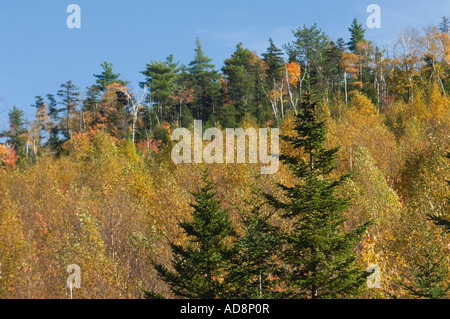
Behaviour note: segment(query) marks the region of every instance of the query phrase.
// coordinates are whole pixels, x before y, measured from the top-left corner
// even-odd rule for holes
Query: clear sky
[[[270,36],[279,48],[293,39],[291,30],[305,25],[310,26],[315,22],[334,40],[342,36],[347,42],[349,38],[348,28],[354,17],[365,24],[369,13],[365,12],[368,5],[373,3],[380,5],[382,24],[380,29],[367,29],[365,37],[381,47],[391,44],[405,26],[414,26],[421,32],[425,26],[438,24],[443,16],[450,16],[450,0],[338,0],[315,0],[311,1],[295,0],[198,0],[192,1],[112,0],[0,0],[0,130],[6,128],[8,111],[15,105],[24,110],[29,121],[33,116],[32,104],[36,95],[56,94],[62,82],[72,80],[84,93],[86,87],[96,82],[93,75],[101,72],[100,64],[104,61],[114,63],[114,71],[122,73],[122,79],[131,81],[134,88],[144,77],[138,72],[145,69],[145,64],[153,60],[162,60],[170,54],[182,63],[188,64],[193,58],[196,36],[200,37],[205,52],[220,69],[223,61],[232,54],[238,42],[243,42],[244,46],[261,54],[266,50]],[[73,3],[81,7],[81,29],[69,29],[65,23],[69,15],[66,11],[67,6]]]

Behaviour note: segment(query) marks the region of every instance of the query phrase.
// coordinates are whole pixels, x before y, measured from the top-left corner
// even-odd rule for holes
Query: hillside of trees
[[[172,54],[163,61],[151,61],[140,70],[143,79],[133,90],[108,61],[93,71],[93,84],[83,91],[69,80],[54,91],[35,97],[33,122],[25,121],[24,111],[17,106],[9,111],[9,128],[1,132],[0,157],[0,298],[68,298],[66,266],[78,264],[82,272],[82,288],[73,290],[73,298],[448,298],[450,294],[450,202],[450,54],[449,18],[444,19],[422,33],[407,27],[389,52],[376,47],[365,35],[364,27],[355,19],[349,28],[348,41],[330,38],[316,25],[293,29],[293,40],[279,48],[270,38],[266,52],[258,54],[240,44],[219,70],[196,39],[192,62],[182,66]],[[182,127],[193,129],[194,120],[203,120],[203,128],[280,128],[281,166],[275,175],[260,175],[260,164],[175,164],[171,159],[173,130]],[[379,287],[370,288],[368,266],[379,266]]]

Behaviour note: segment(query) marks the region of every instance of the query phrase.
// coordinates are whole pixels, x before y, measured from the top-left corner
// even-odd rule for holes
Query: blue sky
[[[100,64],[104,61],[113,62],[115,71],[122,74],[122,78],[132,82],[132,87],[136,87],[143,77],[140,73],[151,60],[162,60],[170,54],[183,63],[188,64],[193,56],[196,36],[200,37],[206,54],[211,57],[218,67],[232,54],[238,42],[243,42],[244,46],[261,54],[267,49],[269,36],[280,47],[293,39],[291,30],[305,25],[309,26],[315,23],[334,40],[341,36],[347,41],[349,37],[348,27],[355,17],[364,24],[369,14],[365,9],[373,2],[381,7],[382,29],[367,29],[365,37],[382,47],[391,43],[405,26],[414,26],[420,31],[426,26],[439,23],[442,16],[450,16],[450,0],[419,1],[415,0],[316,0],[312,1],[292,0],[235,0],[219,1],[213,0],[177,1],[130,0],[126,1],[110,0],[0,0],[0,130],[6,128],[8,111],[15,105],[24,110],[28,120],[32,119],[34,110],[30,107],[36,95],[56,94],[61,84],[71,79],[83,91],[95,81],[93,75],[101,72]],[[69,29],[66,25],[67,14],[66,9],[73,2],[81,7],[81,29]]]

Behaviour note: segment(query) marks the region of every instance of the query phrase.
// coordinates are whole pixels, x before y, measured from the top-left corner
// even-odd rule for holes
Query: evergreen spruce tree
[[[47,144],[53,152],[59,153],[61,145],[63,142],[60,137],[61,128],[60,127],[60,123],[61,119],[59,113],[64,110],[57,107],[58,105],[53,94],[47,94],[48,104],[48,115],[50,119],[49,136],[49,140],[48,138]]]
[[[62,123],[61,127],[64,127],[63,133],[67,141],[73,137],[74,130],[72,120],[72,118],[75,112],[79,102],[79,94],[78,87],[69,80],[61,85],[61,89],[59,90],[57,94],[61,99],[61,105],[63,105],[63,109],[66,113]]]
[[[288,286],[286,293],[287,297],[298,298],[326,299],[331,298],[349,298],[357,296],[365,285],[368,274],[364,269],[356,266],[355,262],[357,257],[354,249],[371,223],[370,221],[347,232],[342,229],[346,219],[342,214],[350,204],[350,199],[342,197],[337,193],[337,189],[349,175],[344,175],[336,179],[332,177],[339,148],[325,149],[324,144],[326,137],[326,122],[319,119],[316,113],[316,104],[311,93],[305,93],[303,107],[296,119],[296,137],[283,136],[284,140],[290,143],[294,149],[302,152],[303,156],[281,155],[281,159],[291,170],[299,181],[293,186],[278,184],[285,195],[285,199],[277,198],[270,194],[266,194],[269,203],[280,212],[282,218],[291,225],[290,229],[281,234],[284,248],[282,254],[286,267],[282,278]]]
[[[417,298],[424,299],[445,299],[450,288],[445,282],[448,278],[449,271],[446,262],[446,257],[443,253],[439,254],[437,247],[427,239],[428,245],[423,249],[421,249],[421,255],[416,259],[411,267],[412,279],[412,284],[402,284],[411,295]]]
[[[268,67],[267,74],[270,87],[273,87],[273,81],[278,82],[282,80],[285,76],[284,72],[285,62],[284,64],[283,54],[282,50],[276,47],[272,39],[270,37],[269,42],[270,45],[267,49],[266,53],[263,53],[262,56]]]
[[[357,44],[366,41],[365,38],[365,31],[367,31],[363,28],[362,24],[358,24],[358,22],[356,18],[355,18],[351,26],[348,30],[350,31],[351,35],[350,42],[349,40],[348,46],[349,50],[353,52],[357,52]]]
[[[193,88],[195,98],[191,104],[195,109],[193,113],[195,118],[204,121],[208,121],[218,105],[220,100],[220,84],[218,83],[219,75],[215,69],[215,65],[211,63],[212,59],[205,55],[203,50],[201,41],[197,37],[196,42],[195,54],[193,61],[189,63],[189,68],[188,68],[192,90]]]
[[[252,57],[252,53],[249,49],[244,49],[242,43],[238,43],[236,50],[229,59],[225,60],[222,70],[228,81],[227,86],[227,90],[231,100],[243,108],[246,106],[253,91],[255,91],[254,82],[249,71],[249,65]]]
[[[190,205],[194,208],[191,221],[180,222],[180,226],[188,237],[189,242],[184,246],[171,243],[173,257],[172,264],[174,271],[170,270],[162,265],[154,263],[155,268],[160,276],[169,286],[174,294],[179,297],[193,299],[216,299],[221,298],[228,292],[223,280],[228,266],[228,261],[231,250],[228,246],[227,240],[235,236],[235,231],[229,219],[227,211],[220,208],[221,201],[216,198],[215,184],[209,180],[207,172],[203,172],[203,185],[198,193],[193,194],[196,202]],[[145,294],[148,299],[161,296],[148,290]]]
[[[442,16],[442,21],[443,22],[439,23],[439,30],[442,34],[443,33],[450,35],[450,18],[445,16],[443,18]]]
[[[245,202],[250,208],[250,210],[242,210],[241,213],[244,233],[235,244],[232,260],[232,264],[227,280],[231,286],[230,293],[230,298],[247,299],[265,299],[276,298],[277,294],[273,290],[280,284],[277,279],[279,267],[278,258],[280,247],[279,237],[274,226],[269,222],[272,214],[264,209],[263,194],[261,190],[253,186],[253,197]]]
[[[327,87],[331,87],[331,93],[340,92],[341,81],[342,77],[340,65],[341,61],[342,54],[345,50],[345,44],[343,39],[339,38],[336,43],[330,41],[328,45],[324,57],[325,61],[323,71],[325,75],[325,79],[328,83]]]
[[[236,50],[231,57],[225,60],[222,70],[227,80],[226,94],[232,102],[234,107],[239,112],[238,123],[246,115],[257,117],[261,105],[265,104],[266,99],[263,88],[266,83],[264,79],[265,75],[265,63],[251,51],[244,48],[242,43],[238,43]]]
[[[22,157],[24,148],[26,142],[26,138],[24,136],[27,132],[26,128],[24,127],[25,123],[24,116],[24,112],[20,109],[14,106],[12,110],[8,112],[9,120],[9,129],[4,131],[0,132],[0,137],[6,138],[6,143],[14,147],[16,153]]]
[[[196,44],[194,60],[189,63],[189,70],[192,75],[198,79],[206,73],[209,73],[214,76],[218,75],[215,69],[215,65],[211,63],[212,59],[205,55],[203,49],[202,44],[199,38],[196,39]]]
[[[108,85],[115,83],[117,83],[123,86],[125,86],[129,83],[126,81],[121,80],[118,78],[122,75],[119,73],[114,73],[113,70],[113,64],[105,61],[100,65],[103,69],[102,73],[98,75],[93,74],[95,75],[93,76],[97,78],[96,82],[100,90],[100,91],[104,91]]]

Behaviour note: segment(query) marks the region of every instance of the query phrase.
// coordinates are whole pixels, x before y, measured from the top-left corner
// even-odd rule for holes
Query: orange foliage
[[[356,80],[358,80],[359,76],[358,75],[360,68],[360,64],[362,60],[362,57],[358,55],[351,52],[345,52],[342,54],[341,63],[341,67],[345,72]],[[362,81],[355,81],[353,84],[361,87],[361,89],[363,85]]]
[[[186,90],[182,90],[177,94],[179,95],[173,95],[169,96],[170,98],[179,102],[179,103],[188,102],[188,103],[192,101],[194,98],[194,94],[193,96],[194,90],[192,89],[188,89]]]
[[[286,68],[288,75],[288,79],[290,84],[295,87],[299,83],[300,79],[301,71],[301,67],[299,63],[295,62],[291,62],[291,63],[286,64]]]
[[[151,152],[158,152],[162,142],[161,140],[156,140],[148,139],[150,140],[145,140],[137,143],[137,146],[140,151],[144,154],[147,154]]]
[[[19,157],[16,154],[16,150],[12,147],[7,147],[3,145],[0,145],[0,160],[3,165],[2,168],[2,172],[5,173],[7,168],[9,167],[14,170]]]

